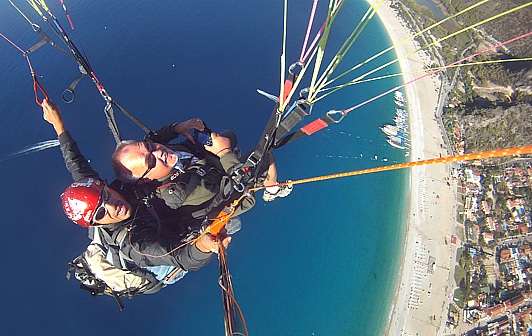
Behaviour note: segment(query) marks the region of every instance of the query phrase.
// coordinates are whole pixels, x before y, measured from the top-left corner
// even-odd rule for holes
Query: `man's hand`
[[[232,238],[229,236],[225,236],[221,235],[217,237],[212,236],[212,235],[207,233],[200,238],[196,243],[196,247],[202,252],[207,253],[212,253],[210,252],[218,253],[219,246],[218,239],[222,239],[222,243],[225,248],[227,248]]]
[[[212,142],[212,146],[209,146],[205,145],[204,148],[208,151],[220,157],[230,152],[231,152],[231,144],[229,139],[218,134],[213,132],[211,135]]]
[[[52,124],[58,136],[66,131],[60,110],[57,104],[51,100],[45,99],[42,104],[43,112],[43,117],[48,123]]]
[[[194,118],[183,122],[181,122],[174,125],[174,132],[178,134],[181,134],[188,138],[192,143],[196,143],[195,142],[190,133],[190,129],[193,128],[198,130],[199,131],[203,131],[205,126],[202,120],[198,118]]]

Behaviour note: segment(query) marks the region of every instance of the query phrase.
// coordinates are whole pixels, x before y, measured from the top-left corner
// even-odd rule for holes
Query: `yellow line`
[[[400,76],[404,74],[425,73],[427,72],[424,70],[416,70],[418,71],[405,72],[376,77],[357,81],[354,80],[341,85],[336,86],[323,89],[319,92],[325,92],[346,87],[352,85],[383,79]],[[532,57],[528,58],[509,59],[497,60],[483,61],[449,65],[440,67],[436,67],[427,69],[431,71],[446,69],[468,66],[477,65],[498,63],[509,62],[528,61],[532,60]],[[319,98],[322,99],[333,92],[324,94]]]
[[[360,76],[352,81],[357,81],[366,77],[371,74],[376,72],[386,67],[399,61],[400,60],[429,47],[444,41],[454,36],[471,29],[477,26],[488,22],[503,16],[524,8],[528,6],[532,5],[532,2],[529,2],[493,16],[462,29],[455,32],[433,42],[416,50],[404,55],[401,57],[386,63]],[[320,97],[315,99],[311,102],[315,103],[324,97]],[[327,94],[331,94],[337,90],[336,88]],[[336,79],[336,78],[325,84],[327,85]]]

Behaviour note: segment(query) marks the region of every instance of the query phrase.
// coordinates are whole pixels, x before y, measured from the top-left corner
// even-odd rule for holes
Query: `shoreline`
[[[455,187],[449,178],[449,165],[431,165],[411,168],[409,174],[409,187],[405,194],[407,198],[403,246],[399,260],[400,263],[388,312],[386,325],[383,329],[385,335],[429,335],[444,334],[448,306],[451,302],[450,295],[454,289],[449,283],[456,248],[451,245],[450,240],[454,226]],[[441,131],[435,118],[435,113],[438,106],[440,81],[436,76],[429,76],[404,87],[409,115],[410,135],[410,160],[415,161],[446,156]],[[413,40],[398,44],[412,35],[403,21],[390,6],[390,1],[386,0],[377,10],[377,14],[393,43],[398,58],[410,54],[407,58],[400,59],[399,64],[402,74],[403,83],[409,82],[422,75],[412,73],[423,70],[423,65],[431,62],[429,56],[423,52],[414,52],[419,48]],[[372,5],[373,0],[366,0],[368,4]]]

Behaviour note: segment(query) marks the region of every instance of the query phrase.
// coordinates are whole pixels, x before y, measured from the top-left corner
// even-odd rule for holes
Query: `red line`
[[[23,50],[8,38],[4,35],[0,33],[0,37],[1,36],[7,41],[11,44],[21,52],[24,54],[25,54],[27,53]]]

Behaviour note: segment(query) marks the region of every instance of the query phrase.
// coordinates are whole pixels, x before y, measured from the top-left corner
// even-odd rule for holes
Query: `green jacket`
[[[202,147],[192,144],[186,145],[169,143],[180,135],[173,131],[174,124],[163,127],[147,137],[151,140],[160,143],[175,151],[184,151],[192,154],[201,160],[193,164],[186,166],[185,174],[175,170],[155,183],[155,195],[160,198],[172,209],[180,209],[184,215],[190,214],[195,218],[201,218],[210,213],[209,217],[214,216],[225,206],[230,204],[232,200],[240,196],[233,187],[233,183],[229,177],[234,167],[240,164],[238,157],[232,152],[226,154],[220,158],[208,152]],[[255,203],[254,196],[248,196],[239,203],[236,210],[236,214],[240,214],[250,209]]]

